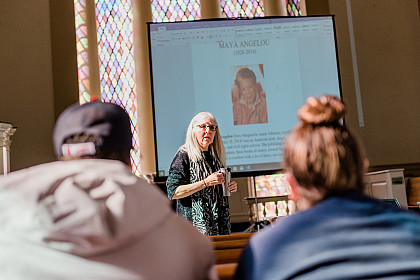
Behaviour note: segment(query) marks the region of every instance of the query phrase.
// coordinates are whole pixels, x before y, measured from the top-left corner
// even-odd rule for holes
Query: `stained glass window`
[[[139,174],[140,166],[139,136],[137,132],[137,113],[136,109],[134,51],[133,42],[133,13],[131,7],[131,0],[91,0],[95,2],[97,22],[97,36],[100,78],[100,85],[102,101],[115,103],[123,107],[129,114],[132,122],[133,140],[134,149],[131,155],[134,173]],[[86,0],[74,0],[75,11],[78,71],[80,98],[80,103],[91,102],[89,80],[89,73],[87,45]],[[194,20],[201,19],[200,0],[150,0],[153,19],[154,22],[165,22]],[[230,18],[241,17],[264,17],[263,0],[220,0],[223,16]],[[286,0],[288,15],[301,15],[300,0]]]
[[[152,10],[153,22],[166,22],[183,21],[196,20],[201,18],[200,4],[198,0],[151,0],[151,6]]]
[[[137,131],[137,117],[135,89],[134,53],[133,42],[133,16],[130,0],[95,0],[97,37],[100,79],[101,100],[105,102],[108,102],[117,104],[125,109],[129,115],[131,120],[131,128],[133,132],[133,149],[131,153],[131,157],[134,173],[138,175],[140,172],[140,161],[139,138]],[[92,100],[89,94],[89,73],[87,49],[87,45],[88,41],[87,37],[86,8],[86,0],[74,0],[78,58],[80,103],[84,103]]]
[[[87,53],[88,43],[87,33],[86,12],[86,2],[84,1],[74,0],[75,16],[76,42],[77,53],[78,73],[79,95],[79,100],[81,104],[85,103],[90,101],[89,86],[89,79],[88,52]]]
[[[229,18],[246,17],[250,18],[255,17],[264,17],[263,4],[263,0],[221,0],[222,16]]]
[[[287,15],[290,16],[299,16],[301,15],[301,11],[300,0],[284,0],[286,4]]]
[[[100,85],[102,101],[114,103],[119,105],[125,109],[130,116],[133,134],[133,150],[131,155],[133,170],[136,174],[139,174],[140,168],[139,163],[140,161],[139,136],[137,132],[137,104],[135,92],[135,74],[134,59],[133,36],[133,16],[130,0],[95,0],[97,21],[97,32],[100,79]]]

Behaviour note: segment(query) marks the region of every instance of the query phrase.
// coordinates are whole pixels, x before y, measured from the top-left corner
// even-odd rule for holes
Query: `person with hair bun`
[[[309,97],[304,105],[298,111],[299,122],[286,139],[284,150],[284,165],[292,191],[291,197],[297,204],[298,212],[255,234],[244,251],[236,271],[235,279],[399,279],[420,279],[420,216],[397,207],[390,206],[379,200],[363,195],[363,176],[367,170],[368,162],[357,140],[343,123],[346,107],[339,98],[325,95],[318,98]]]

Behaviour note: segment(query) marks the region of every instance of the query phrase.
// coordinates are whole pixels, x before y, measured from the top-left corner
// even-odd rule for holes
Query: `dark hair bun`
[[[345,110],[345,106],[340,99],[334,96],[329,96],[325,95],[318,98],[310,97],[307,100],[306,104],[301,107],[298,112],[298,116],[300,120],[304,123],[315,125],[335,125],[339,124],[340,119],[344,118]]]

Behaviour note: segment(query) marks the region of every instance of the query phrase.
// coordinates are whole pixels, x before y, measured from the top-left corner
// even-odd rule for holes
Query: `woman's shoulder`
[[[186,148],[183,144],[183,146],[180,146],[178,149],[177,154],[176,152],[176,157],[187,157],[188,159],[188,153]]]
[[[182,146],[178,149],[178,150],[172,162],[170,169],[182,169],[189,165],[189,159],[187,150]]]

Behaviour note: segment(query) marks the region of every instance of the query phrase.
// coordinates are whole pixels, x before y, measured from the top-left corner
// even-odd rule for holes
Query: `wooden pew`
[[[216,236],[210,236],[211,240],[213,241],[216,259],[216,269],[220,280],[225,280],[232,279],[236,269],[238,262],[243,250],[248,243],[250,238],[254,233],[241,233],[239,234],[235,234]]]

